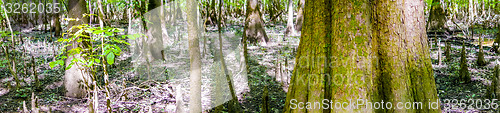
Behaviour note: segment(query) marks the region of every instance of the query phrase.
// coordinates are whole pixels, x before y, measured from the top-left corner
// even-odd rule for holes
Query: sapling
[[[81,54],[81,56],[85,56],[85,58],[81,58],[75,57],[66,68],[67,69],[74,65],[75,65],[87,68],[79,71],[91,71],[95,72],[97,67],[102,67],[104,70],[104,75],[103,75],[105,79],[104,83],[106,92],[106,105],[108,109],[108,113],[112,111],[110,105],[111,104],[110,100],[108,84],[108,75],[106,65],[113,65],[116,56],[120,55],[121,51],[120,47],[117,46],[116,43],[121,44],[125,44],[130,45],[124,39],[129,36],[125,35],[120,37],[114,35],[119,32],[123,32],[123,29],[108,27],[103,28],[101,27],[93,27],[86,24],[81,25],[71,27],[77,30],[72,37],[65,38],[61,38],[57,41],[67,44],[64,46],[69,46],[71,42],[78,41],[82,41],[82,39],[77,37],[91,37],[86,40],[90,43],[97,43],[95,44],[91,44],[90,50],[84,50],[79,47],[70,49],[67,54],[63,55],[63,54],[58,55],[58,60],[49,63],[50,67],[54,67],[57,65],[63,65],[64,61],[63,60],[69,57],[77,54]],[[87,92],[90,99],[93,94],[94,103],[90,102],[89,104],[91,111],[97,111],[97,96],[98,86],[97,75],[95,73],[91,73],[91,79],[87,79],[90,81],[83,80],[83,87],[87,89]],[[97,53],[98,50],[102,53]],[[91,89],[95,92],[90,92]],[[65,51],[64,49],[61,51]]]

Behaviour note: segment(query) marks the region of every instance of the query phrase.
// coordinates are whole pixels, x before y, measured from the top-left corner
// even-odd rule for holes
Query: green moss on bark
[[[440,112],[440,109],[428,109],[428,102],[438,100],[430,60],[429,50],[425,28],[425,24],[415,20],[423,20],[423,2],[417,1],[421,5],[416,8],[409,9],[400,1],[393,1],[377,0],[373,1],[365,0],[341,1],[317,0],[306,1],[304,26],[296,60],[296,66],[292,78],[285,106],[285,112]],[[295,100],[295,105],[299,102],[320,102],[325,99],[341,103],[359,99],[365,99],[371,102],[423,102],[423,109],[381,110],[370,109],[363,106],[358,109],[329,109],[325,110],[317,109],[291,109],[291,99]]]

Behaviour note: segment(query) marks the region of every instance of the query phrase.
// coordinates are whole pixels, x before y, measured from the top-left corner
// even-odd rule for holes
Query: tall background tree
[[[446,16],[446,14],[445,9],[440,5],[442,5],[441,0],[432,0],[432,4],[430,6],[429,21],[426,23],[428,24],[427,27],[429,30],[441,30],[445,28]]]
[[[264,43],[266,43],[270,40],[269,39],[265,31],[264,21],[262,18],[262,13],[260,12],[260,8],[261,4],[260,0],[247,0],[246,15],[244,30],[244,38],[245,38],[251,43],[255,43],[257,42],[266,44]]]
[[[435,112],[440,112],[440,109],[429,109],[429,102],[434,102],[438,99],[428,49],[424,15],[424,2],[419,0],[399,1],[373,0],[342,1],[320,0],[310,0],[305,2],[304,20],[300,42],[297,52],[296,62],[285,106],[285,112]],[[298,102],[320,102],[324,99],[333,100],[340,103],[358,99],[365,99],[372,102],[415,102],[422,102],[422,109],[370,109],[366,108],[354,109],[292,109],[294,100],[296,106]]]
[[[57,14],[52,14],[52,27],[51,29],[53,29],[50,31],[54,31],[54,36],[57,37],[61,35],[61,29],[62,31],[60,20],[60,13],[55,13]],[[53,3],[54,4],[59,2],[57,0],[53,0],[52,4]]]
[[[302,24],[304,20],[304,16],[303,11],[304,13],[305,0],[299,0],[298,3],[298,8],[296,20],[295,28],[299,33],[302,29]]]
[[[285,33],[286,35],[290,35],[292,36],[297,35],[297,32],[294,25],[292,24],[294,24],[293,21],[293,16],[294,18],[293,14],[294,10],[293,9],[293,0],[288,0],[288,4],[287,8],[288,12],[287,17],[287,27]]]

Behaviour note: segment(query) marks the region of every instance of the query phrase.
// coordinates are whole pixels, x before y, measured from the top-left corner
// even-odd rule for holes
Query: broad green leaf
[[[105,32],[106,36],[113,36],[113,32]]]
[[[57,60],[57,62],[56,63],[60,65],[63,65],[64,63],[64,61],[62,60]]]
[[[96,34],[100,34],[106,31],[104,30],[97,30],[93,33]]]
[[[52,69],[53,68],[58,65],[56,62],[50,62],[49,65]]]
[[[89,29],[85,30],[86,33],[92,33],[93,31]]]
[[[114,49],[110,49],[112,50],[114,54],[118,54],[119,52],[116,48],[112,48]]]
[[[107,63],[111,65],[115,62],[114,61],[115,55],[112,53],[111,53],[107,55]]]
[[[95,59],[96,62],[99,63],[100,63],[100,60],[99,59]]]
[[[94,61],[90,61],[87,67],[91,67],[94,63]]]
[[[118,54],[123,50],[119,49],[121,48],[116,45],[113,45],[114,47],[117,51],[113,51],[116,53],[114,54]]]
[[[66,70],[70,69],[73,65],[75,63],[71,62],[65,69]]]

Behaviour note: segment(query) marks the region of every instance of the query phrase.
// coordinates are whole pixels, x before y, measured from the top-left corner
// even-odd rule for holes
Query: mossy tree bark
[[[264,22],[262,18],[262,15],[259,8],[260,8],[260,0],[247,0],[245,25],[244,28],[244,37],[251,43],[255,43],[257,42],[266,44],[269,40],[264,28]]]
[[[298,50],[295,69],[292,77],[284,112],[440,112],[439,108],[431,110],[429,102],[434,102],[438,100],[431,64],[423,11],[424,5],[423,1],[415,0],[404,1],[368,0],[340,1],[320,0],[306,1],[305,5],[302,35]],[[320,108],[302,109],[292,109],[300,102],[323,102],[324,99],[342,103],[351,100],[363,99],[372,102],[421,102],[421,109],[375,109],[364,106],[358,109],[324,109]]]
[[[429,30],[440,30],[444,29],[445,25],[446,17],[446,13],[444,9],[442,8],[441,4],[441,0],[432,0],[432,4],[430,9],[429,20],[427,24],[429,25],[427,26]]]

